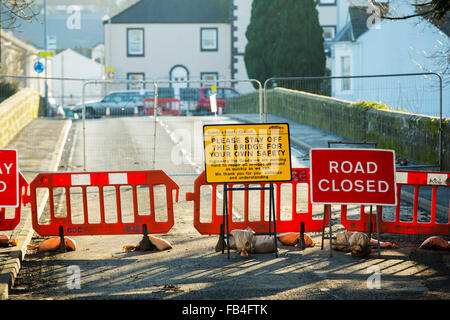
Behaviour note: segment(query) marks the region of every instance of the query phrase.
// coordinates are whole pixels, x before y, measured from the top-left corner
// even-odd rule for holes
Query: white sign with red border
[[[0,207],[8,207],[17,208],[19,205],[19,182],[18,159],[18,155],[17,150],[9,149],[0,149]]]
[[[311,202],[315,204],[342,204],[375,205],[395,206],[397,203],[396,180],[395,155],[394,150],[368,149],[325,148],[323,149],[310,149],[310,178]]]

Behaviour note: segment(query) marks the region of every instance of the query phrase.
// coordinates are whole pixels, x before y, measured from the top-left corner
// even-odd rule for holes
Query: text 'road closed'
[[[311,197],[313,203],[334,204],[367,204],[396,205],[395,165],[394,161],[395,157],[394,152],[390,150],[362,149],[312,149],[310,154],[311,160]]]
[[[18,155],[17,150],[7,149],[1,149],[0,152],[0,207],[10,207],[17,208],[19,205],[19,184],[18,161]]]

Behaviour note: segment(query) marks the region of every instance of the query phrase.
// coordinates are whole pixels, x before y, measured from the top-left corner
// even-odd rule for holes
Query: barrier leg
[[[64,253],[66,252],[66,248],[64,235],[64,231],[63,226],[59,226],[59,232],[60,242],[60,246],[58,250],[60,252]]]
[[[227,241],[227,256],[229,260],[230,258],[230,251],[229,234],[229,228],[228,209],[228,198],[227,194],[228,194],[227,186],[228,185],[224,184],[224,193],[225,211],[225,221],[226,225]]]
[[[276,226],[276,216],[275,207],[274,192],[273,183],[270,184],[271,201],[272,205],[271,210],[273,214],[274,233],[274,244],[275,254],[278,259],[277,239]],[[269,233],[270,231],[270,221],[269,223]],[[270,214],[269,212],[269,216],[270,218]]]
[[[324,241],[325,233],[324,235],[325,230],[325,226],[326,210],[326,205],[324,205],[323,223],[322,232],[321,250],[323,250],[324,245]]]
[[[221,224],[220,226],[219,241],[219,245],[221,249],[222,253],[223,255],[224,253],[225,248],[224,243],[225,243],[224,236],[224,224]]]
[[[301,222],[300,227],[300,240],[299,238],[300,244],[300,250],[305,250],[306,247],[304,235],[305,231],[305,226],[304,222]]]
[[[224,254],[224,248],[225,250],[224,243],[224,229],[225,225],[226,207],[226,202],[225,191],[225,187],[224,189],[223,202],[222,219],[222,223],[220,227],[220,234],[219,241],[223,241],[221,242],[222,248],[222,254]]]
[[[150,240],[148,236],[148,229],[147,224],[143,224],[142,226],[143,234],[143,240],[145,248],[146,248],[145,251],[149,250],[152,251],[157,249],[157,248]]]
[[[371,238],[371,234],[373,229],[372,224],[372,204],[370,207],[369,219],[368,234],[369,239]]]
[[[381,257],[380,246],[380,208],[381,207],[377,206],[377,239],[378,255],[379,259]]]
[[[269,235],[271,232],[271,221],[272,213],[273,195],[273,186],[271,182],[269,190]]]
[[[329,205],[325,205],[328,207],[329,217],[329,239],[330,257],[332,257],[333,256],[332,251],[332,223],[331,210],[331,206]]]

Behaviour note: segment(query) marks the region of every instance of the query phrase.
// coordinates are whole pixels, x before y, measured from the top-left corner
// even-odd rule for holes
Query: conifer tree
[[[271,77],[288,77],[321,76],[325,75],[325,56],[323,42],[323,32],[319,22],[316,1],[312,0],[253,0],[251,18],[246,34],[248,41],[244,57],[249,78],[254,78],[262,82]]]

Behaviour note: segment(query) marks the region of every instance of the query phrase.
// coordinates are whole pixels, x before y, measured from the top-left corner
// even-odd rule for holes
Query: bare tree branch
[[[34,3],[34,0],[0,0],[1,8],[1,27],[4,29],[9,29],[17,27],[16,22],[21,20],[30,21],[40,13],[33,7]]]
[[[432,0],[427,2],[421,3],[413,3],[410,5],[416,7],[416,13],[415,14],[395,16],[385,14],[382,12],[387,12],[387,10],[381,10],[378,17],[382,19],[393,20],[405,20],[411,18],[420,16],[424,17],[428,19],[432,19],[438,22],[442,19],[445,19],[446,14],[450,9],[450,1],[446,0]],[[367,0],[371,7],[378,8],[386,8],[386,6],[380,3],[375,0]],[[387,6],[392,5],[394,3],[388,3]]]

